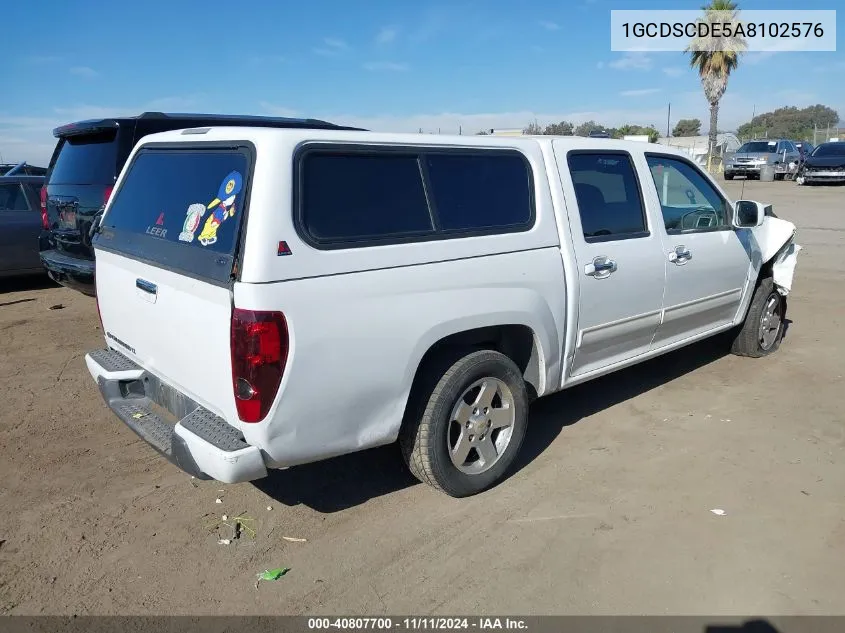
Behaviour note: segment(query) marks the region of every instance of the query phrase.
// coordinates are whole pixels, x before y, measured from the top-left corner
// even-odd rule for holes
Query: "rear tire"
[[[455,498],[476,494],[491,487],[503,478],[515,459],[524,438],[527,421],[528,400],[525,383],[519,369],[511,359],[501,353],[489,350],[480,350],[468,354],[453,362],[455,356],[439,356],[422,368],[412,392],[399,440],[403,455],[411,473],[419,480]]]
[[[767,277],[762,280],[755,290],[747,315],[742,326],[733,342],[731,350],[735,355],[757,358],[769,355],[778,349],[782,340],[785,326],[786,304],[784,297],[775,289],[772,277]]]

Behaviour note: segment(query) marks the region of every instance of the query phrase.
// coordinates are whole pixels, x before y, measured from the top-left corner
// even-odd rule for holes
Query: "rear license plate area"
[[[145,375],[143,379],[145,396],[160,409],[157,413],[164,419],[174,424],[196,409],[198,405],[188,397],[170,385],[160,380],[155,375]]]

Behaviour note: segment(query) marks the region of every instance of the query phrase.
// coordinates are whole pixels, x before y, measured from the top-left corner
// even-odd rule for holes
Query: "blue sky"
[[[698,117],[707,124],[707,103],[683,53],[615,53],[610,51],[610,9],[699,9],[702,0],[528,0],[522,3],[501,0],[374,0],[246,1],[236,3],[217,0],[124,2],[42,0],[37,7],[16,1],[3,8],[3,23],[22,27],[4,30],[3,92],[0,101],[0,154],[4,161],[25,160],[45,165],[53,148],[52,127],[81,118],[135,114],[145,110],[211,112],[310,116],[387,131],[473,132],[490,127],[520,127],[532,122],[597,120],[611,126],[627,122],[665,127],[667,102],[672,102],[672,119]],[[845,54],[841,45],[836,53],[748,53],[731,81],[722,105],[720,128],[731,130],[757,113],[785,105],[825,103],[845,115]],[[795,9],[792,0],[743,0],[742,9]],[[800,2],[803,9],[836,9],[836,0]],[[845,9],[837,15],[837,31],[844,34]]]

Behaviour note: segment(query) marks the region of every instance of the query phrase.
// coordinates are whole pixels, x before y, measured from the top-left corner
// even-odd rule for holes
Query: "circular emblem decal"
[[[225,190],[226,194],[231,194],[235,187],[235,180],[233,179],[228,180],[228,181],[225,186]]]

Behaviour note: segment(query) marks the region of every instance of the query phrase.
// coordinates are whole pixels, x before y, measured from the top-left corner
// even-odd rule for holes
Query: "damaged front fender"
[[[774,284],[780,294],[785,296],[790,292],[797,262],[797,254],[803,248],[794,242],[797,231],[794,224],[776,217],[766,216],[762,225],[751,229],[754,238],[759,248],[761,259],[761,266],[771,262],[773,279]]]

